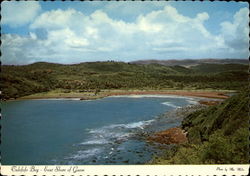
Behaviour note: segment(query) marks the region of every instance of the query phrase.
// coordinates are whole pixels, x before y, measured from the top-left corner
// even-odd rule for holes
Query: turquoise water
[[[89,101],[69,100],[25,100],[6,102],[2,103],[2,118],[1,123],[2,127],[1,162],[5,165],[9,164],[13,165],[22,164],[26,165],[41,164],[138,164],[142,164],[150,160],[153,154],[159,151],[155,147],[146,143],[143,134],[149,131],[157,131],[180,124],[180,121],[166,118],[161,118],[161,114],[179,107],[188,105],[192,102],[190,98],[168,97],[152,97],[123,96],[119,97],[110,97],[98,100]]]

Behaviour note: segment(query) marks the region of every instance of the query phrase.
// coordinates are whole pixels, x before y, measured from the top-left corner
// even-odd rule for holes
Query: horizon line
[[[21,66],[30,65],[38,63],[58,64],[61,65],[76,65],[84,63],[89,63],[106,62],[114,62],[131,63],[153,61],[167,62],[170,61],[186,61],[191,60],[189,61],[200,60],[240,60],[248,60],[248,58],[202,58],[196,59],[192,58],[189,58],[185,59],[166,59],[168,60],[160,59],[140,59],[132,61],[128,61],[114,60],[110,59],[108,60],[86,61],[74,63],[62,63],[56,62],[42,61],[38,61],[30,63],[22,64],[4,64],[0,59],[0,65],[15,66]]]

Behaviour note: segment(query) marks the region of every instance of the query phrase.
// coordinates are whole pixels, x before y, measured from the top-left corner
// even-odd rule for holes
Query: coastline
[[[151,142],[161,144],[168,144],[166,145],[173,144],[182,144],[188,142],[187,136],[187,132],[179,126],[175,126],[158,131],[149,135],[147,139],[148,142]],[[195,104],[186,106],[170,111],[170,114],[168,111],[165,115],[165,118],[176,118],[176,120],[180,120],[182,122],[184,119],[186,117],[192,113],[203,109],[209,106],[212,106],[212,104],[201,103],[200,101],[197,101],[198,104]],[[205,101],[207,102],[211,102],[209,100]],[[211,100],[212,103],[213,102],[214,102],[214,100]],[[219,102],[220,101],[215,101],[217,102]]]
[[[115,90],[111,91],[109,90],[105,90],[95,94],[90,92],[86,93],[65,93],[59,92],[51,94],[47,93],[37,94],[30,95],[25,97],[21,97],[14,100],[52,100],[56,99],[61,100],[83,100],[83,101],[100,99],[102,98],[116,96],[134,96],[153,95],[168,96],[166,95],[175,96],[185,97],[198,98],[206,98],[198,100],[197,101],[199,107],[198,109],[196,104],[196,106],[190,106],[187,110],[185,106],[181,108],[179,113],[175,112],[177,117],[182,119],[190,113],[201,109],[201,106],[204,107],[216,105],[225,99],[226,99],[230,96],[226,95],[229,91],[199,91],[177,90],[168,91],[146,90],[141,91],[137,90],[125,90],[127,91]],[[164,144],[179,144],[187,142],[186,132],[178,126],[173,127],[165,129],[156,133],[151,134],[147,140],[153,142]]]
[[[161,143],[164,144],[163,147],[166,145],[176,144],[178,146],[179,144],[186,143],[188,140],[186,136],[186,132],[181,128],[179,126],[176,126],[168,128],[161,130],[163,131],[158,131],[150,134],[155,136],[152,136],[151,139],[146,138],[146,135],[144,139],[149,140],[149,142]],[[178,112],[174,118],[178,118],[182,121],[184,116],[188,115],[185,113],[189,113],[194,110],[195,111],[199,109],[195,109],[191,108],[192,105],[188,106],[190,107],[183,107],[178,110],[176,109],[177,113]],[[205,101],[199,101],[197,98],[197,103],[200,103],[194,106],[199,106],[208,107],[205,105],[213,105],[213,103],[208,104],[210,103],[207,102],[211,102],[210,99],[205,99]],[[153,90],[149,92],[143,92],[143,96],[144,95],[152,95]],[[130,95],[141,95],[142,93],[140,92],[132,93],[131,91]],[[119,96],[120,94],[116,92],[117,93],[113,96]],[[161,92],[161,96],[163,93],[165,96],[166,92]],[[172,115],[168,113],[169,117],[172,117]],[[177,92],[182,94],[184,93],[182,92]],[[159,129],[156,125],[156,129],[157,129],[160,130]],[[198,92],[199,95],[202,92]],[[153,144],[156,146],[158,145]],[[217,94],[219,94],[218,91]],[[179,114],[180,112],[181,114],[181,115]],[[211,93],[210,91],[209,94]],[[216,100],[211,100],[214,101]],[[186,110],[184,109],[187,108]],[[147,163],[150,164],[152,163]]]
[[[201,90],[203,91],[191,90],[140,90],[103,90],[97,94],[91,93],[93,92],[85,93],[73,92],[69,93],[57,92],[47,92],[29,95],[29,96],[20,97],[15,99],[10,99],[6,101],[13,100],[20,100],[51,99],[71,99],[88,100],[92,100],[99,99],[112,96],[116,96],[137,95],[173,95],[178,96],[193,97],[210,98],[223,99],[227,99],[229,96],[225,94],[232,92],[226,91],[207,91]]]
[[[247,112],[249,100],[247,91],[242,91],[221,103],[205,103],[199,105],[204,105],[205,108],[201,111],[195,112],[183,118],[180,126],[174,126],[179,128],[169,128],[156,133],[152,134],[151,141],[156,143],[165,145],[172,144],[173,148],[163,148],[164,155],[155,155],[147,164],[201,164],[239,164],[239,163],[243,164],[248,163],[249,159],[247,153],[249,146],[245,141],[249,133],[249,125],[247,125],[249,120]],[[238,155],[232,155],[232,153],[237,153],[238,151],[242,151],[242,153]],[[219,151],[217,147],[220,147]]]
[[[188,134],[188,132],[183,129],[181,125],[177,125],[169,128],[152,133],[151,134],[147,136],[146,140],[149,144],[158,145],[160,150],[162,150],[163,151],[167,149],[165,147],[161,148],[162,144],[164,146],[166,145],[171,148],[168,149],[170,153],[172,152],[173,154],[172,148],[174,149],[179,146],[185,145],[189,143]],[[185,118],[191,114],[195,112],[200,110],[205,109],[210,106],[216,105],[220,103],[222,101],[212,100],[198,100],[197,103],[199,104],[185,106],[178,109],[173,110],[172,112],[173,114],[169,116],[174,116],[174,118],[176,118],[180,119],[181,124]],[[151,158],[151,160],[144,164],[151,164],[149,165],[156,164],[155,158],[156,159],[160,157],[158,153]],[[168,115],[165,115],[165,118],[168,118]]]

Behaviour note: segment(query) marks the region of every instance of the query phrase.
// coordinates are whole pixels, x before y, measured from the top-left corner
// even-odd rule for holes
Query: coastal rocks
[[[216,105],[217,105],[222,101],[218,101],[210,100],[208,101],[204,100],[200,100],[199,103],[205,105],[211,106]]]
[[[161,131],[157,132],[149,133],[146,134],[149,134],[144,136],[149,143],[158,145],[159,144],[169,145],[170,144],[179,144],[187,142],[186,132],[185,134],[183,130],[184,129],[178,128],[179,124],[177,123],[172,123],[176,125],[166,129],[167,128],[161,128],[161,124],[165,124],[163,123],[169,124],[173,122],[181,122],[186,117],[192,113],[198,110],[200,110],[206,108],[206,105],[202,104],[195,104],[193,105],[189,105],[185,107],[174,109],[176,110],[169,111],[164,114],[159,118],[157,122],[161,122],[154,125]]]
[[[166,115],[163,115],[163,118],[169,118],[178,119],[182,119],[192,113],[198,110],[204,109],[207,106],[203,104],[196,104],[194,105],[189,105],[185,107],[174,109],[176,110],[169,111],[164,114]]]
[[[79,99],[81,100],[88,100],[88,98],[86,98],[82,97],[82,98]]]
[[[170,144],[179,144],[184,143],[188,141],[185,133],[184,130],[178,127],[174,127],[158,132],[154,133],[151,135],[146,137],[147,141],[150,142],[156,143],[169,145]],[[183,119],[192,113],[205,108],[209,105],[212,105],[220,103],[222,101],[209,100],[205,100],[205,99],[199,101],[199,104],[191,105],[184,107],[175,109],[175,110],[168,112],[161,117],[161,118],[174,119]]]
[[[147,138],[149,142],[154,142],[164,144],[179,144],[187,142],[187,138],[186,135],[181,128],[175,127],[164,131],[158,132]]]

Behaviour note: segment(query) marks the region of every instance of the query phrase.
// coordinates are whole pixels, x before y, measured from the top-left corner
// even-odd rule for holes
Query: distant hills
[[[0,86],[2,93],[0,98],[5,99],[16,98],[36,93],[45,92],[57,89],[63,89],[69,91],[102,90],[105,89],[122,89],[159,90],[164,89],[177,90],[190,89],[194,90],[211,89],[219,90],[220,89],[234,90],[241,89],[248,86],[248,69],[247,60],[226,60],[214,60],[209,59],[205,60],[196,60],[140,61],[130,63],[109,61],[107,62],[88,62],[77,64],[68,65],[40,62],[28,65],[17,66],[9,65],[1,65]]]
[[[145,65],[150,64],[156,64],[168,66],[174,66],[176,65],[188,67],[197,65],[202,64],[249,64],[249,63],[248,59],[186,59],[182,60],[140,60],[131,62],[129,63],[137,64],[141,64]]]

